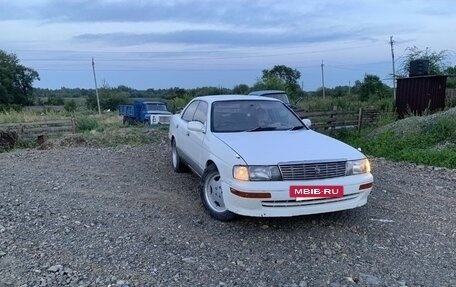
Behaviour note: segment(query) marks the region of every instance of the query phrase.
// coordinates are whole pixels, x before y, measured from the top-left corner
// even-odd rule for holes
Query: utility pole
[[[390,36],[390,41],[391,49],[392,59],[393,77],[393,92],[394,100],[396,100],[396,79],[395,66],[394,53],[394,49],[393,44],[394,46],[393,36]]]
[[[94,80],[95,84],[95,88],[97,101],[98,111],[99,115],[101,115],[101,112],[100,105],[98,92],[97,83],[96,77],[95,70],[94,58],[92,56],[92,64]]]
[[[349,79],[348,90],[348,94],[350,97],[351,93],[351,82]]]
[[[321,70],[322,84],[322,88],[323,100],[325,97],[325,92],[324,77],[324,68],[323,59],[321,65]]]

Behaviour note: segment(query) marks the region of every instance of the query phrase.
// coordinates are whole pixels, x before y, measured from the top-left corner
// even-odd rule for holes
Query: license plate
[[[344,193],[343,186],[290,186],[289,193],[290,191],[290,197],[295,198],[298,200],[306,200],[322,198],[334,198],[343,197]]]

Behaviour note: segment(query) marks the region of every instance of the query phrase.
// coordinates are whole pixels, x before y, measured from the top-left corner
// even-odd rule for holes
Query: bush
[[[79,132],[85,132],[99,129],[100,127],[100,125],[98,119],[93,116],[81,116],[77,118],[76,123],[76,131]]]
[[[65,101],[64,107],[65,111],[69,112],[70,113],[74,113],[76,109],[76,101],[72,99],[70,100]]]
[[[3,105],[5,104],[0,104],[0,112],[7,112],[11,111],[20,112],[22,111],[22,107],[21,105],[13,104]]]
[[[59,106],[64,105],[64,100],[62,96],[54,95],[50,95],[47,100],[45,104],[48,105],[57,105]]]
[[[17,144],[18,140],[18,136],[16,131],[4,131],[0,130],[0,152],[7,151],[11,149]]]

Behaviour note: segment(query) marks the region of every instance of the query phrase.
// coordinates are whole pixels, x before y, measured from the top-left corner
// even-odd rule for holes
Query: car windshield
[[[217,101],[212,104],[211,123],[211,128],[212,132],[253,132],[262,131],[291,130],[304,129],[305,127],[302,122],[284,103],[276,101],[248,100],[230,100],[228,101]]]
[[[167,111],[166,106],[165,104],[154,103],[150,103],[145,105],[147,106],[147,111]]]

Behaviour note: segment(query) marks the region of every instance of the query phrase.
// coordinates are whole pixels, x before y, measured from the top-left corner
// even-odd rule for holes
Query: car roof
[[[282,90],[260,90],[256,91],[252,91],[249,95],[257,95],[262,96],[260,95],[277,94],[286,94],[286,92]]]
[[[249,100],[270,101],[281,101],[273,98],[269,98],[260,96],[249,96],[243,95],[229,94],[227,95],[214,95],[200,96],[193,99],[196,100],[204,100],[208,102],[209,103],[211,103],[219,101],[238,100]]]

